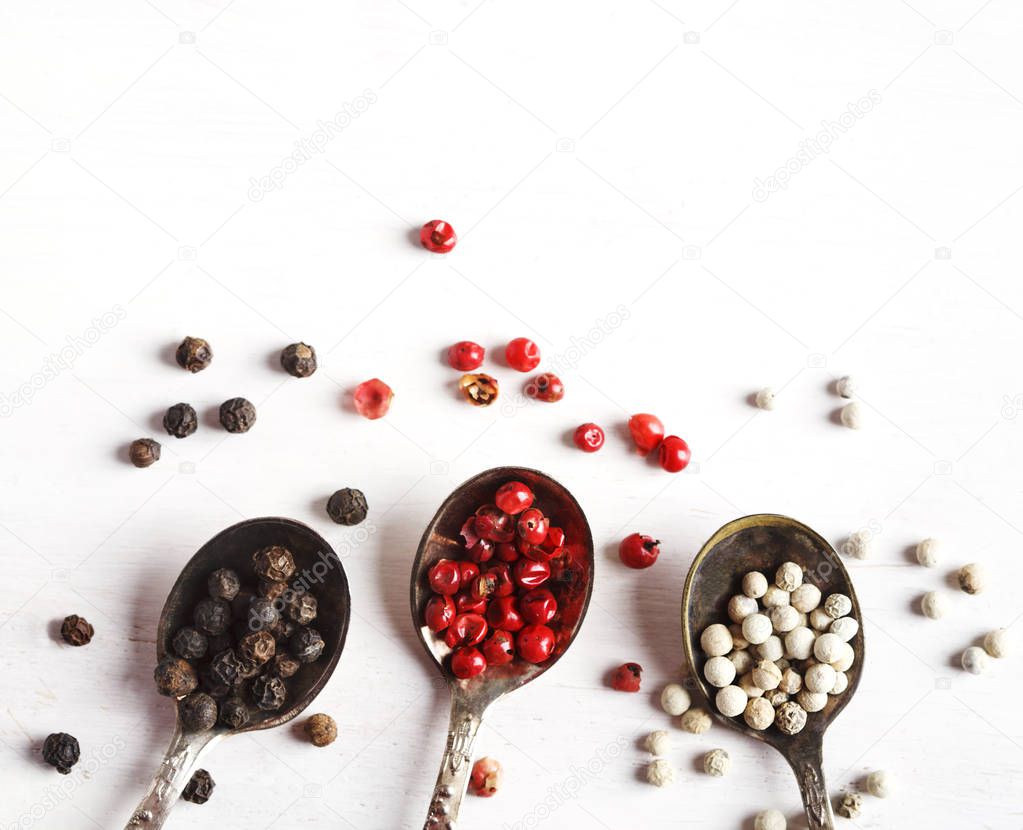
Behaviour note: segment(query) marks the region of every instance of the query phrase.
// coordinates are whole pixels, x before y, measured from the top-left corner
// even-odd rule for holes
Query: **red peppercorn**
[[[447,595],[453,595],[458,592],[461,582],[459,563],[449,559],[441,559],[428,570],[428,578],[431,588],[437,593]]]
[[[665,434],[663,423],[654,415],[643,413],[630,416],[628,424],[634,443],[641,453],[646,454],[658,447]]]
[[[512,517],[495,505],[485,505],[477,510],[475,515],[474,530],[482,538],[494,542],[510,542],[514,537],[514,523]]]
[[[690,462],[691,454],[688,444],[678,436],[670,435],[663,439],[658,450],[658,460],[663,469],[672,473],[677,473],[685,469]]]
[[[387,384],[377,378],[373,378],[358,385],[353,394],[354,405],[358,413],[364,417],[373,420],[383,417],[388,412],[393,396],[393,392]]]
[[[525,622],[520,612],[517,599],[511,595],[494,599],[487,609],[487,621],[491,628],[512,632],[516,632],[524,626]]]
[[[515,585],[512,579],[509,564],[501,563],[490,567],[484,572],[487,576],[492,578],[494,582],[493,586],[492,595],[496,597],[503,597],[512,595],[515,591]]]
[[[538,561],[549,562],[563,553],[563,545],[565,538],[564,531],[560,528],[553,527],[550,528],[544,541],[540,544],[532,547],[523,554],[528,558]]]
[[[468,592],[474,598],[488,601],[493,594],[496,587],[496,578],[492,575],[485,573],[477,577],[469,583]]]
[[[489,797],[494,795],[500,787],[502,776],[501,766],[497,761],[491,758],[481,758],[474,764],[470,777],[469,789],[476,795],[482,797]]]
[[[632,692],[638,692],[640,689],[642,668],[639,664],[630,662],[622,665],[615,669],[611,675],[611,684],[612,688],[619,691]]]
[[[530,591],[521,596],[519,603],[522,617],[528,624],[546,624],[554,618],[557,612],[557,602],[551,591],[545,588],[539,588]]]
[[[486,620],[480,613],[464,613],[456,616],[449,626],[445,634],[445,643],[451,648],[462,646],[473,646],[482,642],[488,632],[488,626]]]
[[[520,515],[516,527],[519,538],[531,545],[539,545],[545,540],[548,532],[548,520],[541,511],[535,508],[529,508]]]
[[[460,581],[462,586],[469,585],[472,580],[479,576],[480,572],[479,568],[476,563],[463,561],[458,563],[460,574]]]
[[[522,659],[530,663],[539,664],[547,660],[552,654],[555,644],[555,636],[553,631],[545,625],[528,625],[519,632],[516,638],[516,651]]]
[[[499,543],[495,548],[496,558],[506,563],[513,563],[520,557],[520,553],[514,544],[510,543]]]
[[[427,603],[425,611],[425,622],[432,632],[440,632],[447,628],[456,615],[456,605],[450,596],[439,594],[434,594]]]
[[[619,547],[619,555],[622,562],[628,567],[636,569],[648,568],[656,562],[660,552],[659,546],[660,542],[649,536],[637,533],[633,533],[623,539]]]
[[[472,341],[459,341],[449,348],[447,355],[449,365],[456,370],[464,372],[470,372],[480,367],[484,361],[485,353],[484,347]]]
[[[457,242],[457,236],[452,226],[443,220],[432,220],[421,227],[420,234],[421,245],[433,253],[447,253],[454,249]]]
[[[513,578],[518,586],[525,589],[530,589],[538,587],[546,582],[550,578],[551,570],[549,563],[523,558],[514,563],[512,570]]]
[[[514,659],[515,654],[513,637],[508,631],[495,630],[482,645],[482,652],[487,661],[488,666],[505,665]]]
[[[526,395],[540,401],[547,402],[559,402],[564,396],[565,391],[562,381],[552,373],[544,373],[536,377],[526,385],[525,390]]]
[[[605,434],[602,428],[598,425],[594,423],[585,423],[578,426],[573,435],[573,440],[576,446],[581,450],[588,453],[592,453],[597,451],[605,444]]]
[[[454,598],[457,614],[485,614],[487,608],[488,602],[486,598],[479,598],[475,596],[468,590],[461,590]]]
[[[468,551],[468,555],[473,563],[482,564],[488,561],[492,558],[494,550],[494,543],[489,540],[480,538]]]
[[[533,371],[540,362],[540,351],[538,345],[528,338],[520,337],[512,340],[507,344],[505,352],[506,360],[510,367],[521,372]]]
[[[478,649],[471,647],[464,647],[456,649],[452,654],[450,666],[453,674],[460,679],[467,679],[480,674],[487,668],[487,662],[484,656]]]
[[[506,514],[513,516],[523,512],[531,506],[535,498],[533,492],[522,482],[512,481],[506,483],[499,488],[496,494],[495,501],[498,508]]]

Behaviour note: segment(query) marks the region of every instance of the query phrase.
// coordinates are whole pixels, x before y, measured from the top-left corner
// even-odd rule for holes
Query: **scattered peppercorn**
[[[268,546],[257,551],[252,558],[254,569],[257,575],[266,580],[277,581],[285,581],[291,578],[295,571],[294,559],[290,551],[282,546]]]
[[[193,617],[196,627],[208,634],[214,635],[224,633],[231,621],[231,612],[230,605],[224,600],[207,598],[200,601],[196,606]]]
[[[289,649],[296,659],[303,663],[311,663],[318,659],[324,650],[325,644],[319,632],[313,628],[302,627],[289,639]]]
[[[80,754],[79,742],[70,734],[61,732],[48,735],[43,745],[42,756],[45,762],[55,767],[60,774],[66,775],[70,773],[72,767],[79,762]]]
[[[192,373],[198,372],[206,368],[213,359],[213,352],[208,342],[205,339],[187,336],[177,348],[175,357],[178,365]]]
[[[188,731],[205,731],[212,728],[217,721],[218,711],[217,703],[210,694],[199,691],[194,691],[181,700],[179,704],[179,711],[183,727]]]
[[[199,769],[193,775],[182,791],[181,797],[185,800],[195,804],[205,804],[211,796],[215,786],[215,782],[207,771],[203,769]]]
[[[179,403],[168,408],[163,419],[163,425],[167,433],[177,438],[184,438],[194,433],[198,425],[198,419],[195,409],[187,403]]]
[[[219,714],[219,719],[221,723],[231,729],[238,729],[246,725],[250,719],[250,713],[247,705],[242,699],[235,697],[227,699],[221,704]]]
[[[300,342],[289,345],[282,350],[280,358],[281,364],[285,371],[296,378],[305,378],[313,374],[317,368],[317,360],[315,350],[312,346]]]
[[[502,767],[496,759],[485,757],[477,760],[472,768],[470,776],[469,789],[474,795],[481,797],[491,797],[498,792],[501,786],[503,775]]]
[[[208,592],[211,598],[231,601],[238,595],[240,588],[240,580],[238,574],[230,569],[222,568],[211,572],[207,582]]]
[[[221,404],[219,412],[219,421],[226,431],[236,434],[248,432],[257,419],[256,409],[253,404],[245,398],[237,397],[225,401]]]
[[[462,376],[459,382],[459,387],[465,399],[475,406],[488,406],[496,400],[499,394],[499,385],[497,379],[484,373],[470,373]]]
[[[72,646],[83,646],[88,644],[91,640],[94,634],[94,628],[85,618],[77,615],[69,615],[64,620],[61,627],[61,636],[64,641]]]
[[[251,693],[256,706],[263,711],[274,711],[280,709],[286,697],[287,691],[284,681],[276,675],[261,675],[254,680],[251,687]]]
[[[861,795],[857,793],[845,793],[842,797],[837,808],[837,813],[844,818],[855,819],[861,816],[863,800]]]
[[[368,504],[365,496],[360,490],[352,488],[344,488],[335,492],[327,502],[327,513],[333,521],[339,524],[351,526],[361,523],[366,517],[368,510]]]
[[[616,690],[630,692],[638,692],[640,688],[642,668],[639,664],[630,662],[622,665],[615,669],[611,675],[611,687]]]
[[[144,438],[133,441],[129,449],[129,456],[132,464],[138,468],[146,468],[157,462],[160,458],[161,452],[161,445],[153,439]]]
[[[193,660],[201,658],[206,655],[209,647],[209,641],[206,635],[194,627],[186,626],[176,632],[172,640],[173,651],[180,657],[186,660]]]
[[[525,386],[524,390],[526,395],[537,400],[547,402],[558,402],[564,397],[564,386],[560,378],[551,373],[543,373],[536,377]]]
[[[319,713],[311,716],[305,721],[304,730],[311,743],[318,747],[324,747],[334,742],[337,737],[337,725],[334,719],[327,714]]]

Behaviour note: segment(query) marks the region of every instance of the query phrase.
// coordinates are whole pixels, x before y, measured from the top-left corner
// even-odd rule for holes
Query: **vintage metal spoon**
[[[290,682],[286,708],[276,712],[260,712],[253,707],[254,717],[245,727],[233,730],[219,724],[213,729],[200,733],[184,731],[178,718],[172,740],[149,791],[132,815],[125,830],[153,830],[162,826],[203,755],[226,736],[272,728],[290,721],[306,708],[328,681],[337,664],[346,639],[350,614],[350,597],[347,579],[340,561],[328,543],[312,529],[298,522],[283,518],[261,518],[244,521],[223,531],[205,544],[190,560],[171,589],[160,617],[157,634],[157,657],[162,660],[168,650],[168,644],[178,628],[190,623],[193,606],[207,594],[207,579],[210,572],[222,567],[232,568],[242,575],[251,573],[253,551],[268,545],[283,545],[291,551],[296,563],[296,579],[304,579],[319,601],[315,626],[325,641],[324,653],[319,660],[303,668]]]
[[[737,519],[720,528],[703,546],[692,565],[684,588],[682,619],[684,649],[692,675],[709,701],[716,718],[729,726],[777,749],[789,763],[797,777],[810,830],[834,830],[834,818],[822,770],[822,746],[824,731],[851,700],[860,680],[864,659],[863,619],[857,597],[848,574],[833,547],[812,529],[789,517],[769,514],[760,514]],[[852,601],[852,615],[861,625],[851,644],[856,652],[856,661],[846,673],[849,681],[847,690],[841,695],[831,696],[824,711],[810,714],[805,728],[794,736],[785,735],[775,727],[760,731],[749,728],[741,718],[728,718],[717,712],[713,702],[716,690],[708,686],[703,675],[704,656],[699,643],[701,633],[710,624],[727,618],[726,607],[730,597],[740,592],[741,577],[749,571],[760,570],[771,580],[777,567],[785,561],[794,561],[805,569],[804,580],[820,587],[824,597],[835,592],[846,594]]]
[[[591,532],[583,511],[569,491],[547,475],[534,470],[515,467],[499,467],[484,472],[463,483],[444,502],[424,532],[413,566],[411,578],[411,607],[413,619],[423,645],[435,661],[450,686],[452,701],[447,743],[425,826],[426,830],[453,830],[468,783],[473,744],[486,710],[494,701],[540,676],[554,665],[572,643],[585,615],[591,594],[594,558]],[[504,666],[492,667],[475,678],[460,681],[449,671],[445,659],[451,650],[423,624],[425,606],[431,594],[427,581],[427,570],[440,558],[464,558],[465,546],[459,532],[466,518],[480,506],[492,502],[497,489],[507,481],[523,481],[536,495],[536,505],[566,532],[567,563],[559,584],[559,618],[550,624],[558,637],[554,653],[543,665],[533,665],[518,659]]]

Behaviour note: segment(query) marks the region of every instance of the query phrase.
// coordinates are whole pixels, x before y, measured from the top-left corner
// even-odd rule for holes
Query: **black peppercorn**
[[[281,581],[274,581],[262,579],[259,584],[258,590],[260,596],[270,600],[275,600],[282,596],[289,588],[287,582]]]
[[[64,641],[70,645],[75,646],[84,646],[90,642],[94,634],[94,628],[86,619],[77,615],[69,615],[64,620],[61,627],[61,636]]]
[[[222,568],[212,572],[207,580],[208,592],[211,598],[231,601],[238,595],[240,588],[240,580],[238,574],[232,569]]]
[[[180,657],[187,660],[196,660],[206,655],[209,645],[208,638],[204,633],[193,627],[189,626],[180,629],[176,632],[172,640],[173,651]]]
[[[345,488],[337,491],[329,498],[327,505],[327,511],[330,518],[338,524],[347,525],[354,525],[360,523],[366,518],[368,507],[364,494],[359,490],[351,488]]]
[[[279,642],[286,642],[297,631],[298,627],[294,622],[282,616],[277,624],[271,631],[275,638]]]
[[[133,441],[129,449],[129,455],[131,463],[138,468],[145,468],[150,466],[160,459],[161,451],[161,447],[159,443],[151,439],[146,438]]]
[[[212,728],[217,721],[218,711],[217,703],[210,694],[199,691],[194,691],[179,702],[179,711],[183,727],[188,731],[205,731]]]
[[[200,805],[206,803],[212,794],[215,787],[215,782],[207,771],[203,769],[199,769],[193,775],[182,791],[181,797],[185,800]]]
[[[273,581],[286,581],[295,573],[295,563],[291,552],[283,546],[268,546],[257,551],[252,556],[253,566],[256,574],[264,580]]]
[[[251,693],[256,706],[263,711],[275,711],[283,705],[287,692],[286,685],[280,677],[271,674],[258,677],[252,682]]]
[[[157,666],[154,672],[154,678],[159,692],[165,696],[180,697],[188,694],[195,690],[198,684],[198,679],[195,671],[191,664],[183,659],[171,657],[165,657]]]
[[[54,733],[47,736],[43,745],[42,754],[43,760],[56,768],[58,772],[65,775],[69,774],[73,766],[78,763],[80,756],[80,749],[78,741],[68,733]]]
[[[185,337],[177,349],[175,357],[178,365],[192,373],[198,372],[206,368],[213,359],[213,352],[208,342],[202,338],[190,337]]]
[[[257,596],[250,601],[247,619],[247,626],[250,631],[258,631],[263,629],[272,630],[276,627],[280,620],[280,614],[274,602]]]
[[[309,592],[299,593],[295,592],[289,597],[289,601],[285,605],[285,610],[290,619],[300,625],[308,625],[317,617],[317,599]]]
[[[169,407],[163,418],[163,426],[168,434],[179,439],[193,434],[197,429],[198,421],[195,409],[187,403],[179,403]]]
[[[211,673],[209,666],[200,675],[200,684],[199,688],[217,700],[222,700],[229,696],[235,688],[225,684],[214,678]]]
[[[314,348],[304,343],[300,342],[287,346],[281,353],[281,365],[288,373],[295,377],[304,378],[313,374],[317,368],[317,360]]]
[[[230,633],[226,632],[218,635],[210,635],[207,637],[208,643],[207,655],[213,655],[217,654],[233,646],[234,640]]]
[[[238,729],[246,725],[250,719],[250,712],[247,704],[241,699],[237,697],[231,697],[223,702],[220,707],[219,719],[221,723],[231,729]]]
[[[276,644],[273,636],[269,631],[261,630],[247,634],[239,640],[238,650],[243,659],[257,665],[262,665],[274,656]]]
[[[285,651],[278,651],[271,662],[267,673],[275,674],[284,679],[292,677],[301,667],[301,663]]]
[[[224,429],[230,433],[246,433],[256,421],[256,410],[253,404],[244,398],[238,397],[227,400],[221,404],[219,418]]]
[[[244,680],[245,667],[234,650],[229,648],[215,655],[212,660],[209,667],[209,677],[214,684],[229,687],[236,686]]]
[[[196,606],[193,617],[196,627],[208,634],[215,635],[223,633],[227,630],[231,620],[231,612],[230,605],[224,600],[208,598],[200,601]]]
[[[301,663],[311,663],[318,659],[324,650],[325,644],[323,639],[319,632],[312,628],[302,627],[289,640],[289,650]]]

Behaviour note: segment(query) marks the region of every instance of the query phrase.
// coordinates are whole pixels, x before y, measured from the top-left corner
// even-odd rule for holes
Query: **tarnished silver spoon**
[[[259,518],[241,522],[223,531],[205,544],[188,562],[170,591],[159,620],[157,635],[157,658],[167,655],[171,638],[180,627],[191,624],[192,611],[197,602],[207,596],[207,578],[217,568],[230,568],[241,574],[251,573],[253,552],[269,545],[280,545],[290,549],[296,564],[296,579],[302,578],[317,598],[316,629],[324,638],[325,648],[319,660],[306,666],[290,680],[286,708],[275,712],[261,712],[253,708],[254,716],[244,727],[232,730],[218,723],[215,728],[202,732],[186,732],[178,718],[172,740],[149,790],[132,815],[125,830],[153,829],[162,827],[181,792],[206,752],[226,736],[268,729],[288,722],[304,710],[325,685],[336,667],[344,646],[350,618],[350,598],[347,578],[340,561],[328,543],[312,529],[298,522],[283,518]]]
[[[798,781],[810,830],[834,830],[834,817],[823,774],[823,736],[827,728],[850,701],[858,686],[865,658],[862,615],[856,594],[848,574],[833,547],[811,528],[789,517],[770,514],[760,514],[741,518],[724,525],[702,547],[691,567],[685,584],[682,607],[682,621],[684,649],[691,673],[706,697],[716,718],[730,727],[772,746],[782,754],[794,771]],[[776,569],[785,561],[794,561],[804,569],[804,581],[816,584],[824,597],[835,592],[847,595],[852,601],[852,616],[861,624],[851,643],[857,658],[847,673],[848,687],[842,695],[830,696],[825,710],[810,714],[804,729],[795,735],[786,735],[773,726],[763,731],[751,729],[741,718],[728,718],[716,711],[713,689],[704,680],[703,668],[706,660],[700,647],[700,637],[707,625],[727,619],[727,607],[730,597],[741,592],[741,579],[746,572],[758,570],[771,579]]]
[[[584,512],[569,491],[547,475],[527,468],[502,467],[488,470],[466,481],[446,499],[424,532],[412,569],[410,594],[413,620],[422,642],[450,686],[452,702],[447,743],[425,826],[426,830],[453,830],[468,783],[474,741],[487,708],[496,700],[540,676],[555,664],[573,641],[588,608],[592,587],[594,558],[592,536]],[[504,666],[489,667],[482,675],[461,681],[448,670],[446,658],[451,650],[423,623],[425,607],[431,593],[426,572],[440,558],[463,559],[466,551],[460,533],[464,520],[480,506],[492,502],[497,489],[508,481],[522,481],[536,494],[535,504],[566,534],[566,560],[554,590],[559,602],[559,618],[549,624],[558,638],[553,655],[540,666],[517,659]]]

